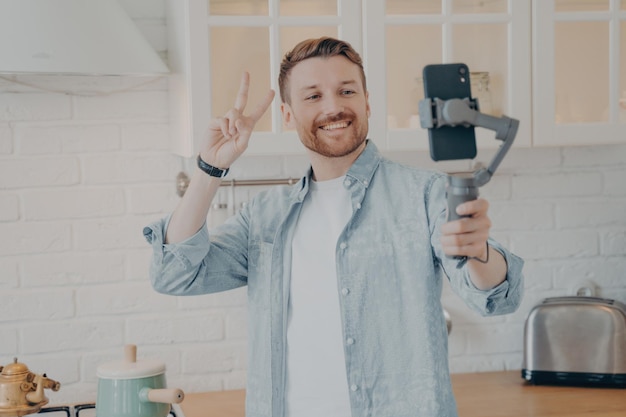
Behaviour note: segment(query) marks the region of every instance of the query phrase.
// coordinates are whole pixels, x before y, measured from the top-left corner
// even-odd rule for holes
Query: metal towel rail
[[[292,185],[298,182],[300,178],[281,178],[277,179],[260,179],[238,180],[234,179],[228,180],[223,180],[220,186],[222,187],[251,186],[263,186],[286,185]],[[182,197],[186,191],[190,180],[189,176],[183,172],[179,172],[176,178],[176,190],[178,196]]]

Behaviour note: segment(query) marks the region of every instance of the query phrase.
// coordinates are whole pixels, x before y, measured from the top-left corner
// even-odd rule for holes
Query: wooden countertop
[[[626,389],[579,388],[575,387],[539,386],[527,384],[521,377],[520,371],[457,374],[452,374],[452,383],[460,417],[626,417]],[[180,405],[185,417],[244,417],[244,390],[187,394],[184,401]]]
[[[498,372],[467,374],[452,374],[452,382],[460,417],[621,417],[626,416],[626,389],[609,389],[551,386],[539,386],[526,383],[521,377],[521,371]]]

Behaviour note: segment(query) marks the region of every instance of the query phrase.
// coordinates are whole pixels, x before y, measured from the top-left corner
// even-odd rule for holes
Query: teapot
[[[17,361],[15,357],[13,363],[4,366],[0,366],[0,417],[20,417],[28,414],[37,413],[49,400],[44,394],[44,389],[51,389],[57,392],[60,388],[60,383],[51,379],[47,378],[46,374],[36,374],[30,371],[26,365]]]

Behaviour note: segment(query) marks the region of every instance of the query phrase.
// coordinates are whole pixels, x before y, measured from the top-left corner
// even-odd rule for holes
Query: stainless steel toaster
[[[600,386],[626,388],[626,305],[615,300],[593,297],[577,296],[547,298],[531,310],[525,324],[524,335],[524,354],[521,377],[534,384],[546,385]]]

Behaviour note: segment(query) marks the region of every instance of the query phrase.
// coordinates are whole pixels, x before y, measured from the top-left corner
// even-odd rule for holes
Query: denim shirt
[[[336,243],[337,288],[344,339],[345,358],[352,413],[354,417],[456,417],[457,413],[449,376],[446,326],[441,303],[442,277],[447,276],[454,291],[473,309],[483,315],[509,314],[518,307],[522,292],[522,260],[491,239],[489,244],[505,256],[508,268],[506,280],[492,290],[482,291],[473,286],[464,263],[444,255],[439,241],[440,229],[446,218],[446,175],[404,166],[383,158],[370,140],[366,148],[347,173],[344,185],[351,194],[353,215]],[[153,286],[158,292],[175,295],[193,295],[217,292],[247,285],[248,305],[248,358],[246,412],[247,417],[284,417],[287,311],[290,280],[291,238],[302,203],[309,189],[310,172],[294,186],[279,186],[261,193],[236,215],[210,232],[204,227],[186,241],[174,244],[163,244],[169,216],[145,228],[144,235],[154,250],[150,273]]]

